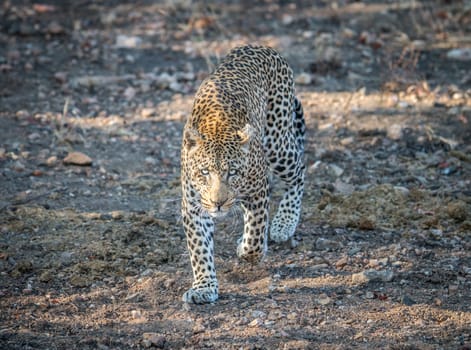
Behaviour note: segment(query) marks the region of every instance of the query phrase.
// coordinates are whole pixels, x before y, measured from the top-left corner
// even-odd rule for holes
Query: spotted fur
[[[285,60],[272,48],[257,46],[245,46],[233,49],[219,66],[201,85],[196,95],[191,116],[185,126],[182,145],[182,217],[194,278],[193,286],[183,296],[184,302],[197,303],[211,303],[218,299],[218,286],[214,261],[213,235],[214,231],[214,218],[225,215],[236,204],[240,204],[244,211],[244,231],[237,248],[238,258],[254,263],[260,261],[267,249],[267,239],[269,227],[269,170],[279,177],[285,185],[285,192],[270,226],[270,238],[276,242],[286,241],[293,236],[299,219],[304,181],[304,136],[305,128],[302,105],[295,95],[292,71]]]

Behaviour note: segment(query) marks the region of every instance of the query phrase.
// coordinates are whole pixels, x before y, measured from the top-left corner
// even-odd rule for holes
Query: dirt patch
[[[470,11],[466,2],[434,1],[389,2],[385,1],[239,2],[192,4],[185,2],[134,1],[50,1],[41,4],[26,0],[4,3],[0,9],[0,218],[0,347],[8,349],[201,349],[467,349],[471,347],[471,190]],[[180,298],[193,280],[179,217],[179,155],[182,129],[197,87],[230,47],[253,42],[273,46],[287,58],[295,72],[298,94],[303,103],[308,129],[306,147],[307,183],[296,247],[270,244],[268,256],[256,267],[237,261],[235,250],[242,223],[239,213],[217,224],[216,257],[221,299],[213,305],[184,305]],[[274,182],[273,200],[281,195]]]

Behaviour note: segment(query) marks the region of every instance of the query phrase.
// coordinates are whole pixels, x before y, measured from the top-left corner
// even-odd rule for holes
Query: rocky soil
[[[471,349],[471,7],[468,1],[249,1],[202,2],[141,0],[132,2],[115,0],[43,1],[4,1],[0,6],[0,235],[0,349]],[[192,279],[179,213],[179,157],[182,128],[198,86],[231,47],[248,43],[268,44],[282,53],[293,67],[308,126],[306,150],[307,183],[296,247],[270,244],[266,259],[255,267],[238,261],[234,250],[242,228],[240,212],[218,223],[216,238],[216,258],[221,298],[216,304],[197,306],[180,302]],[[274,181],[273,200],[281,195]]]

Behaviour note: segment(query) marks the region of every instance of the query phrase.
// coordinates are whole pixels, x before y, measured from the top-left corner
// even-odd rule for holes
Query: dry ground
[[[0,349],[432,349],[471,349],[471,4],[466,1],[226,1],[222,2],[83,0],[33,2],[24,0],[2,2],[0,15]],[[191,284],[191,272],[179,217],[179,150],[183,123],[191,110],[192,97],[200,82],[231,47],[246,43],[272,45],[288,59],[296,73],[297,89],[304,106],[308,127],[306,192],[296,248],[271,244],[265,261],[255,267],[238,262],[234,251],[241,229],[240,214],[219,223],[216,239],[216,257],[221,299],[213,305],[183,305],[181,295]],[[91,157],[92,165],[78,166],[63,161],[74,150]],[[280,195],[274,184],[274,200]]]

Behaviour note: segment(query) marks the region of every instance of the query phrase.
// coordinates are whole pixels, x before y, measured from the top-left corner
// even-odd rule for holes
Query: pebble
[[[262,325],[263,323],[262,319],[256,318],[255,319],[251,321],[248,325],[248,326],[253,327],[257,327]]]
[[[264,318],[266,317],[266,313],[262,311],[258,310],[254,310],[252,313],[252,317],[255,318]]]
[[[151,269],[147,269],[143,271],[140,275],[142,277],[152,276],[151,275],[155,272]]]
[[[71,152],[63,159],[63,163],[67,165],[69,165],[90,166],[92,164],[92,160],[90,157],[83,153],[79,152]]]
[[[48,158],[47,158],[46,162],[47,166],[51,166],[50,167],[54,166],[57,162],[57,156],[52,156]]]
[[[333,185],[336,192],[337,192],[342,195],[351,195],[355,190],[355,186],[351,184],[346,183],[337,178]]]
[[[329,164],[329,167],[330,169],[336,177],[340,177],[344,172],[344,169],[339,166],[338,166],[335,164]]]
[[[308,73],[300,73],[295,79],[296,84],[303,85],[310,85],[312,82],[312,78],[310,74]]]
[[[315,243],[316,249],[321,250],[334,250],[340,247],[340,243],[336,241],[330,240],[323,238],[318,238]]]
[[[387,129],[387,135],[390,139],[395,140],[399,140],[402,136],[403,130],[403,126],[399,124],[391,124]]]
[[[119,35],[116,37],[115,46],[117,48],[134,48],[138,47],[142,44],[142,40],[140,37],[136,36]]]
[[[166,343],[166,338],[160,334],[148,332],[143,334],[142,345],[146,348],[155,347],[159,349],[163,349],[165,347]]]
[[[58,83],[63,84],[67,82],[67,73],[63,72],[57,72],[54,74],[54,78]]]
[[[40,276],[39,277],[39,281],[42,282],[48,282],[52,280],[53,279],[53,275],[50,270],[45,270],[47,271],[42,272]]]
[[[389,282],[393,280],[394,274],[392,271],[388,270],[382,270],[380,271],[372,269],[369,269],[352,275],[352,282],[355,283],[365,283],[378,281],[383,282]]]
[[[68,251],[65,251],[61,253],[59,258],[62,264],[67,264],[71,262],[73,255],[73,253]]]
[[[471,59],[471,48],[456,48],[458,49],[453,49],[447,52],[446,57],[449,59],[457,60],[462,61],[470,61]]]
[[[11,272],[12,276],[17,277],[30,272],[33,270],[33,265],[31,261],[27,260],[20,260],[16,265],[13,271]]]
[[[316,302],[321,305],[327,305],[331,303],[332,301],[332,299],[327,295],[323,293],[324,294],[322,294],[318,296],[320,297],[316,298]]]
[[[123,93],[124,97],[128,100],[132,100],[135,96],[137,92],[135,88],[131,87],[127,87],[124,91]]]
[[[369,291],[365,293],[365,298],[368,299],[374,299],[375,297],[374,293],[370,291]]]
[[[387,258],[375,259],[370,259],[368,265],[373,268],[380,266],[384,266],[388,264],[388,260],[390,260],[386,257]]]
[[[53,22],[50,22],[46,29],[46,33],[50,34],[57,35],[65,33],[65,30],[63,26],[61,25],[56,21],[51,21]]]
[[[156,111],[155,108],[143,108],[140,113],[141,117],[146,118],[150,117],[154,115]]]
[[[348,264],[348,256],[347,258],[346,256],[341,258],[336,262],[335,263],[335,267],[338,269],[342,268]]]
[[[468,217],[468,213],[467,204],[463,201],[457,200],[459,201],[454,201],[449,203],[447,206],[447,213],[449,216],[457,221],[464,221]]]

